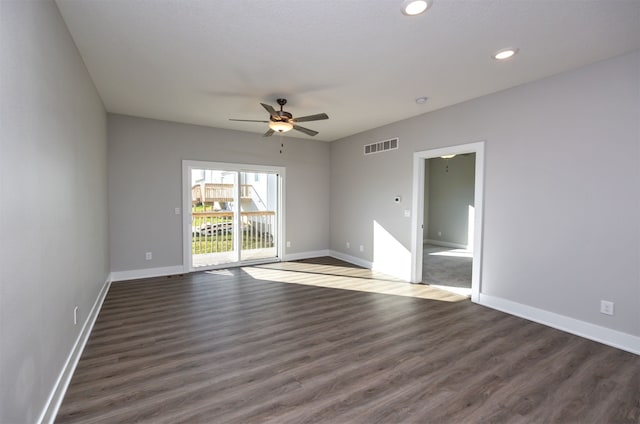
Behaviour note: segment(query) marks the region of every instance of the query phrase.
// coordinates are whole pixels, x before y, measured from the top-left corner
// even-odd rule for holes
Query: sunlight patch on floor
[[[435,252],[428,253],[428,255],[433,256],[439,256],[458,257],[473,258],[473,252],[463,249],[452,249],[454,250],[450,250]]]
[[[261,268],[267,268],[281,270],[302,272],[338,276],[353,277],[358,278],[382,280],[389,281],[402,282],[402,280],[377,272],[368,269],[351,266],[342,266],[322,264],[318,264],[299,262],[281,262],[277,263],[260,265]]]
[[[460,295],[431,286],[419,284],[412,284],[385,276],[385,279],[374,278],[371,274],[378,274],[366,269],[337,266],[289,262],[255,267],[245,267],[241,269],[255,279],[262,280],[306,285],[356,291],[403,296],[450,302],[457,302],[467,300],[467,296]]]
[[[203,271],[208,274],[218,275],[229,276],[233,276],[233,274],[230,270],[226,269],[222,269],[218,270],[215,270]]]
[[[464,296],[468,298],[471,297],[472,292],[472,288],[459,287],[440,285],[430,284],[430,286],[435,288],[453,293],[459,295]]]

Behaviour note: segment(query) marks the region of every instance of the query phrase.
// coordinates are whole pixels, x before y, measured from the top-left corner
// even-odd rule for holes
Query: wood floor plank
[[[640,423],[640,357],[510,315],[476,305],[465,298],[424,286],[412,285],[330,258],[308,260],[117,283],[112,285],[57,416],[57,423],[330,423],[471,422]]]

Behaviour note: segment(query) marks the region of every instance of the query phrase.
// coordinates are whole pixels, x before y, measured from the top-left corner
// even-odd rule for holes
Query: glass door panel
[[[262,172],[239,172],[240,188],[240,212],[241,230],[239,235],[241,242],[240,261],[250,261],[277,258],[278,230],[279,177],[276,173]]]
[[[238,196],[238,173],[234,171],[227,171],[215,169],[191,169],[191,245],[192,268],[208,267],[236,263],[238,259],[239,252],[236,231]]]

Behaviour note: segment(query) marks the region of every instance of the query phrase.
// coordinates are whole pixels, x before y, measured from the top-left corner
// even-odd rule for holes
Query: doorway
[[[284,179],[284,169],[280,167],[269,167],[250,165],[192,161],[183,161],[183,248],[184,266],[186,272],[247,264],[278,261],[281,256],[282,198]]]
[[[425,167],[423,268],[422,282],[440,288],[465,296],[470,296],[471,290],[474,216],[475,206],[474,199],[475,153],[465,153],[456,155],[452,154],[441,157],[425,159]]]
[[[427,254],[427,266],[453,267],[449,270],[443,269],[443,274],[451,270],[457,279],[469,272],[471,281],[470,293],[472,301],[477,302],[480,291],[480,286],[482,247],[482,207],[484,179],[484,141],[462,145],[424,151],[414,153],[412,248],[412,282],[418,283],[423,281],[423,266]],[[453,164],[451,160],[458,156],[460,165],[475,158],[472,170],[467,169],[458,173],[457,178],[464,180],[472,179],[472,187],[464,187],[464,181],[458,181],[456,190],[461,191],[454,196],[441,192],[446,189],[444,184],[433,188],[437,193],[430,193],[426,190],[430,174],[435,177],[437,172],[447,176],[453,176]],[[439,201],[439,207],[430,211],[434,216],[429,217],[429,199]],[[456,205],[455,210],[447,209],[447,205]],[[459,291],[468,294],[469,289]],[[462,175],[470,172],[474,175]],[[437,275],[431,277],[437,280]],[[425,240],[428,244],[425,248]],[[458,283],[452,285],[463,285]]]

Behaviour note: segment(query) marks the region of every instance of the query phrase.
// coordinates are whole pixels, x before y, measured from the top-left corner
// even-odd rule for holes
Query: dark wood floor
[[[533,423],[638,423],[640,419],[640,357],[462,300],[444,301],[262,280],[259,267],[113,284],[70,385],[56,421],[60,423],[224,423],[231,422],[316,423],[398,423],[402,422],[461,423],[520,422]],[[311,280],[322,277],[316,270],[305,275],[304,267],[296,266],[294,270],[279,270]],[[363,280],[336,272],[333,278]],[[327,258],[328,265],[346,265]]]

